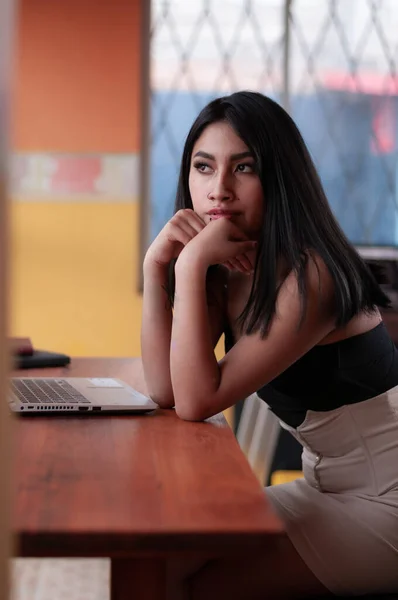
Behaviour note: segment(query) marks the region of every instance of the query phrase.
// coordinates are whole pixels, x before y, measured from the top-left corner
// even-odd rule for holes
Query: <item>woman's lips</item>
[[[229,213],[230,214],[210,214],[210,220],[215,220],[224,218],[227,219],[232,219],[233,215]]]
[[[216,210],[218,211],[212,211],[208,213],[210,218],[210,220],[214,220],[222,218],[231,219],[234,217],[236,217],[238,213],[229,211]]]

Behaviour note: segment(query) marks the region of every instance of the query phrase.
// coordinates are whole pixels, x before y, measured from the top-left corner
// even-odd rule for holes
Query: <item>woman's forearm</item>
[[[176,286],[170,357],[170,366],[176,411],[182,418],[190,420],[199,420],[208,416],[211,411],[211,400],[218,388],[220,380],[220,371],[214,352],[206,295],[206,277],[207,267],[194,260],[186,260],[182,255],[176,265]]]
[[[172,311],[166,290],[167,276],[167,269],[151,264],[144,264],[144,277],[143,308],[141,332],[141,350],[144,373],[149,395],[158,405],[164,408],[173,407],[174,401],[170,372],[170,348],[172,321]]]

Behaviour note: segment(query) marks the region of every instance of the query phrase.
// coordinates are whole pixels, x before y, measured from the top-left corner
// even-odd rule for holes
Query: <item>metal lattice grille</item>
[[[185,0],[153,1],[153,17],[151,54],[152,102],[152,153],[151,157],[152,217],[152,236],[156,233],[171,214],[180,159],[184,140],[191,124],[202,107],[213,98],[240,89],[260,89],[276,98],[280,98],[281,88],[282,9],[284,0],[277,0],[272,2],[232,0],[205,0],[192,3]],[[270,25],[265,29],[261,26],[265,21]]]
[[[398,78],[396,72],[397,55],[398,7],[396,0],[275,0],[204,0],[191,3],[184,0],[153,0],[151,47],[152,126],[151,179],[151,235],[155,234],[171,214],[182,147],[190,125],[201,108],[214,97],[240,89],[258,90],[288,104],[312,153],[336,216],[354,243],[380,244],[397,244],[398,236],[396,182],[397,178]],[[290,3],[290,19],[284,19],[284,11]],[[284,63],[290,76],[283,78]]]
[[[353,242],[378,245],[396,244],[398,240],[396,179],[397,175],[397,140],[398,79],[396,73],[397,59],[398,3],[385,0],[332,0],[317,2],[306,0],[294,0],[290,21],[291,35],[290,69],[293,82],[290,89],[292,113],[311,149],[332,206],[340,222]]]

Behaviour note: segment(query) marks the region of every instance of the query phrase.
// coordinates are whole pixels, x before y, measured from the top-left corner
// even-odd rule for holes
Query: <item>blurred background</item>
[[[20,0],[15,68],[12,137],[12,244],[11,335],[30,336],[35,346],[78,356],[131,356],[140,354],[141,291],[140,285],[143,251],[172,213],[180,157],[185,136],[198,111],[212,98],[241,89],[258,90],[274,98],[292,113],[312,153],[336,217],[351,240],[365,251],[398,256],[397,166],[398,96],[398,2],[394,0],[209,0],[111,0],[67,0]]]

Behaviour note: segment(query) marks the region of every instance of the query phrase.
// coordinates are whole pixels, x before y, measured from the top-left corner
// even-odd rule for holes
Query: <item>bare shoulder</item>
[[[376,307],[373,312],[363,312],[353,317],[346,325],[339,327],[334,327],[317,345],[322,345],[337,342],[366,332],[377,326],[383,320],[379,311]],[[317,254],[310,254],[308,262],[307,276],[309,283],[309,288],[316,293],[316,286],[319,285],[319,295],[322,300],[326,302],[330,309],[333,310],[333,300],[335,292],[335,285],[329,270],[322,259]]]
[[[377,326],[382,320],[380,312],[376,307],[374,311],[370,313],[364,311],[352,318],[349,322],[342,326],[333,328],[319,343],[319,345],[327,344],[337,342],[366,332]],[[320,296],[329,302],[332,302],[331,307],[333,307],[334,289],[334,282],[327,267],[322,259],[316,255],[311,255],[308,265],[308,278],[311,283],[310,286],[314,291],[314,286],[318,282],[320,286]]]
[[[307,313],[304,317],[311,318],[311,314],[316,314],[321,315],[329,321],[334,318],[335,312],[335,283],[329,270],[322,258],[313,252],[307,254],[306,266],[304,275],[306,306],[304,307]],[[297,307],[301,294],[300,283],[296,272],[292,271],[286,274],[278,296],[277,305],[277,309],[282,307],[286,309],[290,301],[294,301]]]
[[[318,254],[312,252],[307,254],[307,266],[305,276],[309,291],[320,295],[325,299],[331,300],[334,296],[335,292],[335,286],[334,281],[329,269],[323,260]]]

